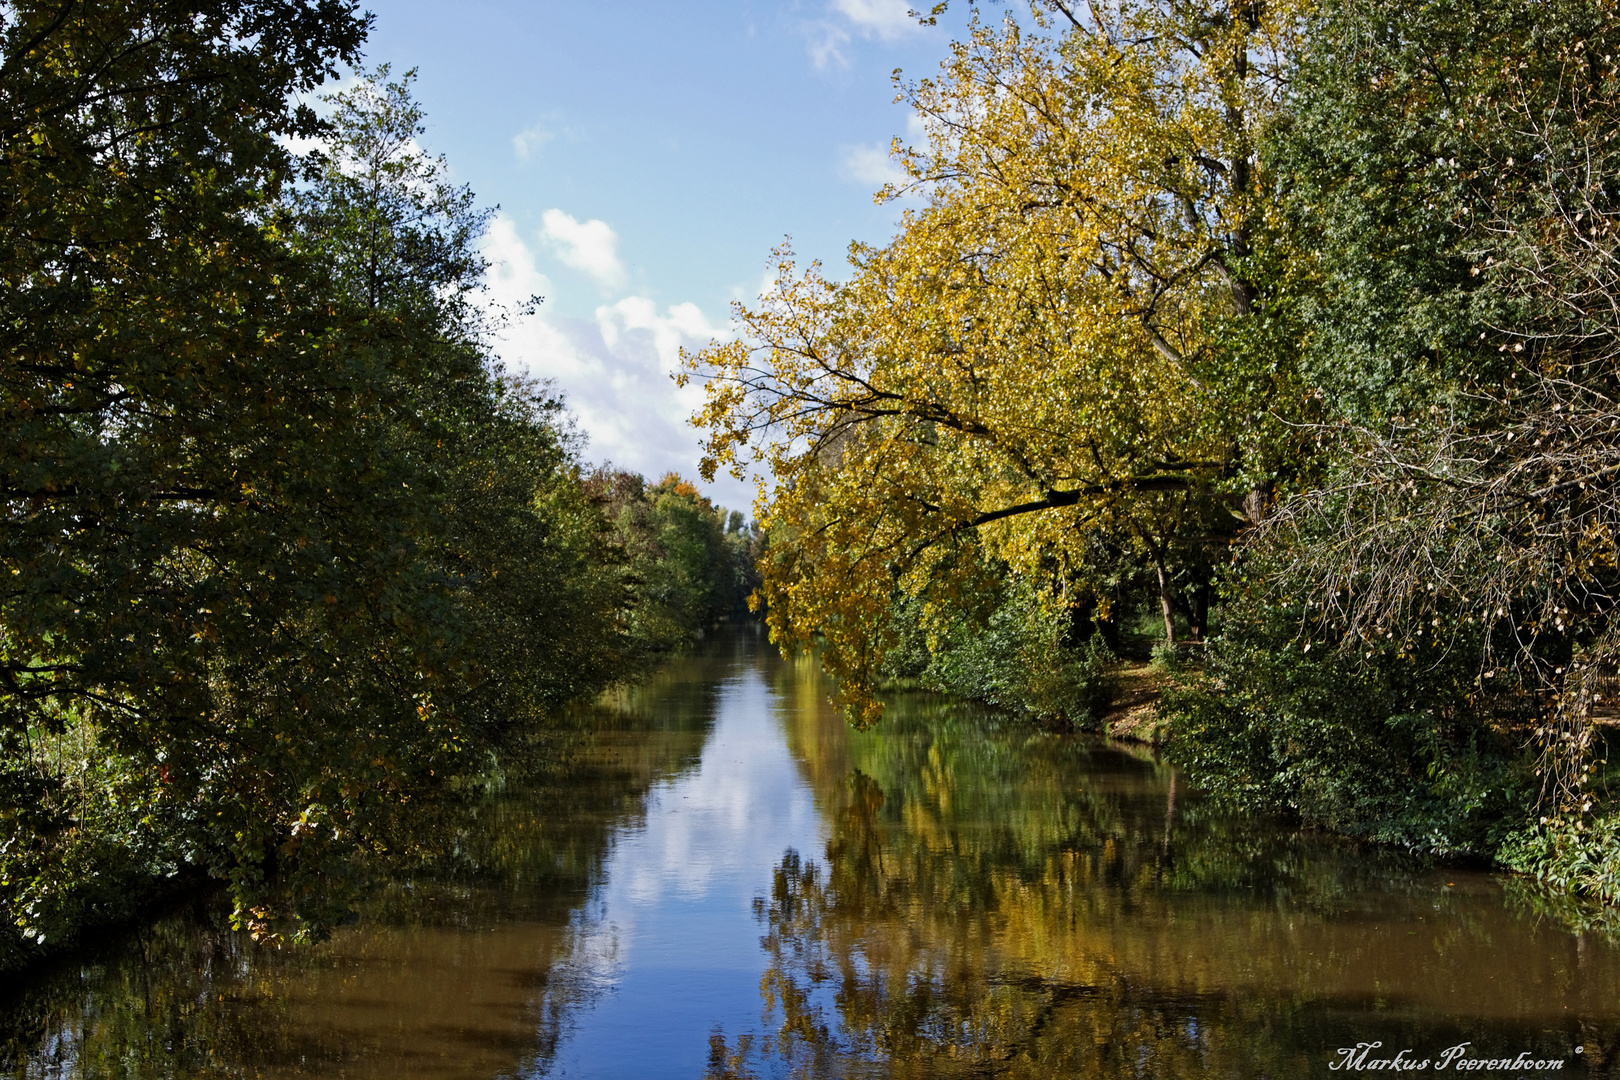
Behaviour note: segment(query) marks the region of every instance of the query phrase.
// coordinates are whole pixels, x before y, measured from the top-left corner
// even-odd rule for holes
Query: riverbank
[[[1163,691],[1174,676],[1149,663],[1124,661],[1110,674],[1113,681],[1113,695],[1110,704],[1101,717],[1101,728],[1112,738],[1143,743],[1156,747],[1163,745],[1168,739],[1168,726],[1158,716],[1158,705]]]

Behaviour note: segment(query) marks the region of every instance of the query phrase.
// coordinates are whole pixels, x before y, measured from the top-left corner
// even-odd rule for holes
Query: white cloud
[[[618,236],[606,222],[597,219],[581,222],[559,209],[549,209],[542,215],[543,235],[564,264],[588,274],[604,287],[621,287],[625,278],[625,269],[618,255]]]
[[[824,69],[831,65],[848,68],[849,60],[845,48],[851,39],[848,32],[830,23],[820,22],[808,24],[804,27],[809,53],[816,69]]]
[[[674,470],[695,481],[701,436],[686,420],[702,401],[701,387],[676,388],[671,376],[678,366],[680,348],[699,348],[726,333],[691,302],[659,307],[650,297],[630,296],[597,308],[591,319],[553,315],[543,306],[537,314],[512,320],[501,337],[499,352],[512,370],[555,381],[588,441],[586,456],[594,462],[610,462],[653,479]],[[535,255],[508,217],[495,217],[482,248],[491,265],[488,279],[490,300],[509,309],[518,309],[531,295],[550,293],[552,284],[538,268]],[[709,491],[720,504],[747,511],[751,504],[751,488],[722,475]]]
[[[519,236],[514,223],[504,215],[495,214],[482,244],[482,253],[490,262],[487,283],[494,300],[515,308],[524,306],[530,296],[550,294],[551,283],[548,277],[538,269],[532,253]]]
[[[914,0],[831,0],[827,13],[829,17],[805,22],[801,26],[810,56],[816,68],[824,69],[830,66],[849,67],[851,62],[848,46],[852,40],[852,32],[868,39],[875,38],[885,41],[893,41],[921,31],[922,27],[908,11]]]
[[[918,22],[909,14],[910,0],[833,0],[832,8],[846,17],[866,34],[890,40],[920,29]]]
[[[520,160],[528,160],[556,137],[554,132],[539,124],[535,124],[513,136],[511,140],[515,156]]]
[[[731,300],[734,304],[739,303],[748,308],[758,307],[768,298],[776,294],[778,290],[778,273],[774,267],[767,267],[762,272],[756,283],[752,285],[745,282],[732,285],[730,291]]]
[[[724,327],[711,326],[695,304],[688,302],[668,307],[664,316],[657,315],[655,302],[647,298],[631,296],[596,310],[596,321],[605,341],[610,348],[616,348],[634,332],[646,331],[649,341],[660,360],[672,371],[678,363],[680,347],[689,343],[705,344],[725,334]]]
[[[847,180],[880,188],[885,184],[904,185],[908,179],[907,174],[891,156],[888,147],[856,145],[842,148],[839,173]]]

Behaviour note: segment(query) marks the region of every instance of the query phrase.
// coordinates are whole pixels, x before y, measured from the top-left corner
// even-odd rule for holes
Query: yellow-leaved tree
[[[1034,0],[1028,25],[973,23],[938,76],[903,88],[926,130],[925,146],[895,149],[909,181],[878,198],[918,197],[887,247],[852,247],[850,279],[831,282],[813,265],[801,274],[786,248],[775,253],[776,287],[754,307],[737,307],[741,335],[687,357],[687,374],[706,381],[707,404],[694,420],[708,431],[703,472],[760,470],[759,518],[769,537],[763,591],[775,640],[786,647],[817,642],[854,721],[876,719],[873,675],[894,640],[890,607],[898,592],[948,606],[995,572],[1025,577],[1049,605],[1075,604],[1093,589],[1099,543],[1146,560],[1156,572],[1167,635],[1174,640],[1177,607],[1200,634],[1208,595],[1177,570],[1210,562],[1245,516],[1259,516],[1278,474],[1286,427],[1276,419],[1298,403],[1277,294],[1285,289],[1271,256],[1275,223],[1257,147],[1278,111],[1282,65],[1292,49],[1296,15],[1289,3],[1222,2],[1089,4],[1083,17],[1057,0]]]

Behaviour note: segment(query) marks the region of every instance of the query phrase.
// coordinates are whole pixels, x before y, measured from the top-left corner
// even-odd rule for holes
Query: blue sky
[[[670,469],[695,478],[699,435],[683,421],[697,399],[694,389],[678,393],[669,378],[678,348],[700,346],[730,325],[729,303],[759,292],[769,251],[789,235],[802,260],[819,258],[837,273],[851,240],[882,241],[892,234],[899,207],[874,205],[870,194],[886,179],[890,138],[908,135],[908,112],[894,101],[893,69],[913,78],[931,75],[948,52],[950,29],[923,29],[905,14],[909,0],[664,0],[557,2],[370,0],[376,23],[367,49],[369,62],[418,69],[416,92],[430,119],[424,148],[446,156],[457,178],[500,211],[486,241],[494,299],[515,302],[537,292],[547,298],[538,315],[509,328],[501,351],[508,366],[553,379],[564,390],[588,440],[586,456],[657,476]],[[752,490],[723,478],[709,488],[718,502],[746,509]]]

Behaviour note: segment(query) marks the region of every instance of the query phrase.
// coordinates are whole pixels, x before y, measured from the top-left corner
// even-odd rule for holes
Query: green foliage
[[[1170,756],[1219,801],[1252,810],[1289,813],[1311,825],[1433,853],[1490,855],[1535,797],[1531,763],[1516,742],[1478,709],[1475,655],[1460,641],[1408,653],[1399,645],[1378,646],[1355,658],[1300,633],[1303,609],[1282,607],[1256,585],[1265,578],[1264,567],[1249,566],[1250,580],[1233,577],[1223,631],[1207,646],[1204,670],[1167,691],[1160,710],[1171,726]]]
[[[900,644],[890,656],[887,671],[890,678],[915,679],[923,687],[965,698],[982,701],[1023,715],[1073,728],[1095,727],[1113,695],[1109,667],[1115,659],[1100,634],[1094,631],[1081,643],[1074,642],[1073,612],[1044,603],[1042,598],[1014,583],[989,598],[981,608],[927,606],[918,600],[902,597],[895,602],[894,621]]]
[[[445,159],[427,157],[417,142],[425,131],[425,112],[410,96],[415,69],[390,82],[391,66],[384,63],[372,71],[357,69],[358,85],[325,97],[332,110],[325,139],[301,163],[305,182],[289,199],[294,243],[326,265],[350,301],[370,311],[385,311],[395,319],[452,325],[464,333],[481,322],[476,300],[487,265],[476,246],[492,212],[479,207],[470,187],[451,184]]]
[[[0,968],[16,967],[33,950],[74,941],[82,927],[130,919],[151,896],[150,881],[175,877],[181,870],[186,808],[164,798],[162,774],[140,769],[140,763],[99,750],[94,734],[77,723],[57,737],[38,731],[30,733],[31,746],[7,753],[3,779],[5,844],[0,847],[0,904],[10,917],[9,932],[0,936]]]
[[[0,167],[7,173],[0,215],[0,276],[8,283],[0,336],[0,407],[8,437],[0,453],[5,528],[0,536],[0,722],[9,752],[3,804],[17,811],[6,878],[14,927],[55,941],[101,898],[118,910],[132,868],[150,865],[147,814],[106,804],[104,783],[150,808],[159,776],[190,843],[169,854],[227,871],[267,852],[265,830],[286,826],[288,804],[319,803],[321,779],[291,765],[364,691],[345,675],[356,639],[368,635],[372,657],[398,653],[398,634],[365,632],[426,617],[431,597],[392,573],[393,550],[359,545],[377,525],[403,517],[382,450],[364,436],[374,401],[367,357],[336,341],[337,311],[313,275],[263,228],[291,164],[276,138],[315,134],[315,115],[288,103],[353,54],[366,26],[347,5],[266,2],[198,5],[9,5],[0,34]],[[31,752],[38,739],[72,734],[95,740],[81,767],[43,766]]]
[[[1254,568],[1274,604],[1297,603],[1291,630],[1242,614],[1226,636],[1226,673],[1248,696],[1222,714],[1213,698],[1184,709],[1194,738],[1187,748],[1210,778],[1225,770],[1278,788],[1266,798],[1333,825],[1431,848],[1459,842],[1465,818],[1491,824],[1462,846],[1490,854],[1508,830],[1521,830],[1499,857],[1574,889],[1612,896],[1604,878],[1614,857],[1591,784],[1597,734],[1589,710],[1620,653],[1620,628],[1613,620],[1620,513],[1614,486],[1616,300],[1614,128],[1620,109],[1615,63],[1620,31],[1612,6],[1583,0],[1480,5],[1464,0],[1334,0],[1314,13],[1294,77],[1291,106],[1269,150],[1300,249],[1301,369],[1323,395],[1336,428],[1316,430],[1325,463],[1260,531]],[[1362,766],[1335,765],[1335,755],[1426,782],[1438,804],[1405,808],[1352,779]],[[1331,724],[1345,733],[1313,751],[1301,732]],[[1540,756],[1489,781],[1525,745]],[[1469,791],[1482,785],[1504,796],[1471,807]],[[1297,759],[1316,763],[1317,778],[1291,772]],[[1355,717],[1350,701],[1372,702],[1371,716]],[[1435,820],[1435,841],[1424,839],[1423,820]]]
[[[0,856],[0,965],[71,940],[80,927],[129,916],[161,881],[200,871],[228,883],[237,922],[265,936],[317,936],[343,917],[380,867],[416,857],[419,813],[478,773],[501,745],[547,724],[554,709],[636,671],[622,556],[585,484],[554,393],[504,376],[491,360],[476,294],[484,264],[474,245],[487,215],[415,146],[423,121],[404,81],[374,81],[335,97],[329,125],[289,101],[353,55],[366,26],[346,4],[258,3],[159,8],[10,6],[0,30],[0,154],[9,179],[0,200],[0,271],[9,285],[0,332],[0,407],[9,437],[1,448],[0,807],[9,828]],[[279,136],[323,136],[296,189]]]
[[[1606,209],[1614,196],[1602,178],[1613,170],[1606,132],[1612,129],[1614,18],[1608,6],[1588,0],[1519,0],[1489,5],[1466,0],[1332,0],[1315,12],[1293,78],[1291,107],[1266,151],[1285,184],[1284,202],[1306,287],[1299,299],[1305,335],[1301,366],[1310,383],[1327,394],[1340,416],[1371,424],[1426,407],[1460,387],[1492,385],[1513,371],[1525,341],[1569,316],[1560,300],[1527,292],[1524,271],[1573,282],[1557,251],[1566,225],[1590,193]],[[1601,324],[1603,308],[1586,303],[1585,316]],[[1586,253],[1588,266],[1604,257],[1595,249]]]
[[[1317,275],[1299,299],[1306,338],[1301,366],[1309,383],[1325,393],[1337,414],[1371,422],[1423,407],[1456,381],[1502,374],[1501,354],[1480,343],[1480,327],[1501,323],[1506,312],[1473,270],[1479,254],[1465,207],[1481,173],[1512,152],[1492,143],[1511,137],[1505,129],[1480,139],[1480,117],[1469,113],[1474,93],[1493,78],[1481,54],[1511,40],[1514,52],[1530,51],[1554,29],[1548,5],[1519,3],[1484,5],[1446,0],[1416,4],[1345,0],[1327,4],[1313,17],[1309,42],[1298,65],[1289,120],[1268,148],[1290,185],[1283,205],[1296,230],[1297,258]]]
[[[1595,813],[1548,818],[1543,817],[1507,838],[1498,853],[1498,859],[1510,869],[1531,875],[1565,893],[1598,901],[1607,905],[1620,904],[1620,812],[1609,809]]]
[[[1153,646],[1151,653],[1152,666],[1163,672],[1173,674],[1179,672],[1183,666],[1183,659],[1177,646],[1171,642],[1160,642]]]

